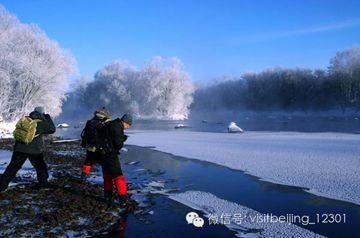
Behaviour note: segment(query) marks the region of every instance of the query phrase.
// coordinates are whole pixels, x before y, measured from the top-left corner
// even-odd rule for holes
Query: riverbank
[[[45,157],[49,167],[51,188],[47,189],[43,189],[39,190],[34,187],[36,181],[35,172],[27,166],[22,170],[6,192],[0,194],[0,212],[1,216],[0,223],[0,236],[5,237],[20,237],[25,236],[36,237],[65,237],[81,235],[91,236],[109,232],[112,228],[120,219],[120,210],[116,205],[108,206],[102,198],[102,186],[98,184],[88,183],[83,183],[78,180],[80,166],[84,157],[79,141],[54,143],[48,141],[48,145],[45,152]],[[0,147],[3,150],[9,150],[14,142],[10,139],[5,140],[1,140]],[[2,171],[9,161],[9,158],[3,158],[1,165]],[[61,154],[60,151],[68,151],[72,153]]]

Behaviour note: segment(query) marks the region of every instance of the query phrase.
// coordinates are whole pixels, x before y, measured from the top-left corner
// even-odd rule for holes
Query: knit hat
[[[102,109],[95,111],[94,115],[98,118],[101,119],[110,119],[110,115],[108,110],[104,107]]]
[[[121,118],[121,122],[122,121],[130,125],[132,125],[132,116],[129,114],[128,113],[124,114]]]
[[[44,114],[44,108],[41,106],[37,106],[39,107],[35,107],[34,111],[38,112],[39,113]]]

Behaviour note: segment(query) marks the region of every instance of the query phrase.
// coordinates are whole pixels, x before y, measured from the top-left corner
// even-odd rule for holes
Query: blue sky
[[[98,0],[79,0],[75,1],[65,0],[6,0],[0,2],[9,11],[17,16],[22,22],[38,24],[46,32],[49,37],[58,41],[61,47],[69,49],[77,61],[80,74],[92,75],[100,68],[116,59],[123,59],[140,68],[144,61],[158,55],[165,57],[178,57],[184,63],[185,67],[195,81],[200,80],[205,81],[225,74],[238,75],[246,71],[257,71],[274,66],[295,67],[326,68],[331,57],[338,51],[360,44],[360,1],[314,0],[265,0],[261,1],[227,0],[208,1],[202,0],[144,1]]]

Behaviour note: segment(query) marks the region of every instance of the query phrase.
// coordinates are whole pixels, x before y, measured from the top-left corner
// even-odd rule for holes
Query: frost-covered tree
[[[339,91],[338,96],[339,97],[343,108],[350,105],[355,105],[360,106],[360,47],[353,47],[342,52],[338,52],[331,60],[329,69],[332,77],[337,83],[341,87],[338,87]]]
[[[127,63],[122,61],[115,61],[109,65],[108,65],[101,69],[95,74],[95,78],[92,82],[88,83],[82,95],[81,100],[83,102],[83,106],[88,109],[95,110],[103,106],[107,107],[110,111],[114,112],[125,111],[132,111],[133,113],[137,113],[136,109],[132,109],[134,102],[132,95],[134,89],[132,86],[133,82],[136,78],[137,73],[135,69]]]
[[[193,86],[188,75],[181,70],[182,64],[178,59],[174,58],[166,60],[160,57],[154,57],[153,59],[145,63],[144,67],[140,72],[137,86],[142,90],[138,92],[139,103],[138,104],[144,117],[157,117],[171,119],[184,119],[188,117],[189,113],[189,107],[192,101]]]
[[[9,74],[0,70],[0,112],[4,112],[9,111],[8,102],[9,101],[10,83]],[[2,120],[2,115],[0,115],[0,119]]]
[[[82,106],[90,110],[95,110],[100,107],[105,106],[114,114],[128,112],[130,112],[139,118],[174,119],[184,119],[188,117],[189,113],[189,107],[192,102],[193,85],[187,73],[182,70],[181,62],[177,58],[169,59],[164,59],[160,57],[155,57],[146,63],[140,71],[124,61],[115,61],[101,69],[96,73],[93,81],[87,84],[79,101],[83,102]],[[74,95],[79,95],[79,89],[75,89]]]
[[[46,111],[56,116],[61,112],[61,107],[62,103],[65,98],[65,93],[69,76],[75,72],[74,63],[74,59],[65,51],[59,47],[57,43],[49,39],[44,32],[35,25],[22,24],[16,17],[10,14],[0,5],[0,79],[1,93],[0,104],[1,114],[3,118],[10,121],[16,119],[32,110],[36,106],[41,105],[45,107]]]
[[[233,80],[214,80],[216,82],[197,89],[194,94],[194,102],[192,106],[192,111],[233,110],[240,110],[244,109],[251,110],[300,110],[304,111],[311,110],[326,110],[342,108],[344,110],[347,108],[360,110],[360,47],[354,47],[337,53],[330,61],[330,65],[328,70],[315,70],[299,68],[283,68],[279,67],[264,70],[257,73],[245,73],[237,79]]]

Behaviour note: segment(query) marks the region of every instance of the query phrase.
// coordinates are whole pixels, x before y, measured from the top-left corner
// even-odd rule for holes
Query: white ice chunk
[[[164,188],[165,187],[164,182],[161,182],[153,181],[149,183],[148,186],[159,188]]]
[[[58,124],[57,127],[58,128],[68,128],[71,126],[69,124],[65,123],[60,123],[62,124]]]
[[[244,132],[243,129],[238,126],[235,122],[231,122],[228,127],[228,132],[231,133],[242,133]]]
[[[178,124],[173,128],[177,129],[186,128],[190,128],[190,126],[183,124]]]

